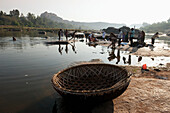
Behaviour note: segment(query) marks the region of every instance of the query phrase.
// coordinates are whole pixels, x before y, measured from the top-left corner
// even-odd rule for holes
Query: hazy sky
[[[0,10],[5,11],[3,12],[9,13],[10,10],[17,9],[25,15],[29,12],[30,12],[36,15],[40,15],[42,13],[46,11],[49,12],[54,13],[63,18],[64,19],[83,22],[101,22],[120,23],[124,23],[128,25],[133,24],[140,24],[144,22],[151,23],[165,21],[169,19],[170,17],[170,0],[0,0]]]

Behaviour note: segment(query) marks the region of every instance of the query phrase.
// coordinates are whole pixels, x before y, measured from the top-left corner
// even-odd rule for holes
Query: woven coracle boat
[[[62,96],[67,99],[74,101],[78,101],[95,102],[104,101],[115,98],[122,94],[127,88],[129,84],[130,80],[130,76],[127,71],[126,69],[114,65],[101,63],[95,63],[97,64],[91,63],[93,64],[82,64],[70,67],[59,72],[53,76],[52,80],[52,84],[55,90]]]

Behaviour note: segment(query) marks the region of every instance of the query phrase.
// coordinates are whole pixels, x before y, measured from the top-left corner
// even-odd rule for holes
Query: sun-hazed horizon
[[[150,0],[118,0],[120,1],[112,0],[88,0],[61,0],[63,1],[55,0],[28,0],[30,1],[24,0],[1,0],[0,9],[1,10],[7,13],[13,9],[17,9],[26,16],[29,12],[35,14],[36,16],[46,11],[49,13],[53,13],[62,18],[65,20],[83,22],[99,22],[118,23],[122,23],[127,25],[136,24],[141,24],[145,22],[150,24],[159,22],[166,21],[170,18],[170,13],[169,0],[156,0],[158,1]]]

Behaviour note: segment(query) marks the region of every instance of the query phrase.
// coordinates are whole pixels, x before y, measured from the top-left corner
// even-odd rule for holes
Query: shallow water
[[[67,45],[48,45],[44,43],[48,41],[52,41],[56,40],[56,37],[51,37],[47,39],[39,37],[34,37],[25,36],[21,37],[16,37],[18,41],[12,41],[12,37],[0,37],[0,92],[1,90],[0,97],[0,113],[44,113],[48,113],[52,112],[55,103],[56,97],[60,97],[53,89],[50,81],[53,75],[59,71],[67,67],[71,64],[75,62],[84,61],[89,61],[93,59],[101,59],[105,63],[115,64],[122,65],[136,65],[140,66],[145,63],[149,66],[161,66],[160,63],[165,64],[170,61],[170,57],[142,57],[128,54],[128,51],[122,51],[117,49],[113,50],[103,46],[98,46],[94,47],[92,46],[88,46],[85,41],[83,42],[77,41],[76,43],[72,43]],[[160,46],[164,46],[169,48],[169,40],[162,40],[158,39],[160,40],[156,40],[156,45]],[[150,37],[146,37],[148,42]]]

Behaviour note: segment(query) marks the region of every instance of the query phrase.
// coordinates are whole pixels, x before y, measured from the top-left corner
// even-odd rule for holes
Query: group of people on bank
[[[107,40],[111,41],[111,43],[108,47],[108,49],[111,45],[112,47],[112,49],[113,47],[114,49],[117,42],[119,47],[121,44],[121,42],[130,42],[130,46],[134,46],[134,41],[132,40],[137,39],[137,46],[139,47],[143,47],[145,44],[145,32],[143,30],[137,33],[135,33],[135,29],[133,28],[131,28],[130,31],[124,31],[120,29],[119,30],[119,34],[117,35],[113,33],[110,33],[110,34],[109,38],[106,38],[106,34],[103,30],[102,35],[103,40]],[[58,32],[59,40],[60,42],[62,35],[63,37],[63,33],[65,35],[66,39],[67,42],[68,40],[69,33],[67,29],[64,32],[61,28]],[[97,40],[97,39],[92,32],[91,34],[89,34],[88,38],[89,42],[96,42]],[[158,38],[158,34],[160,33],[156,32],[151,38],[151,42],[153,46],[154,45],[155,39],[156,38]],[[77,31],[74,31],[71,36],[73,37],[70,39],[69,40],[75,39],[75,35]],[[136,35],[137,34],[139,35]]]
[[[108,47],[108,49],[111,45],[113,49],[114,47],[115,49],[115,45],[117,42],[119,47],[121,44],[121,42],[129,42],[130,40],[130,46],[134,46],[134,39],[137,39],[136,45],[135,46],[140,47],[146,46],[145,45],[145,32],[143,30],[139,32],[137,37],[135,37],[135,29],[132,28],[130,31],[131,32],[123,32],[120,28],[119,30],[119,34],[117,36],[113,33],[110,33],[110,39],[108,39],[112,42],[111,43]],[[152,45],[154,45],[155,39],[160,37],[158,35],[160,34],[157,32],[151,37],[151,41]]]
[[[135,29],[131,28],[132,29],[128,32],[122,31],[123,30],[119,29],[119,34],[117,36],[113,33],[110,33],[110,41],[112,42],[108,47],[112,46],[112,48],[115,48],[115,45],[118,41],[118,46],[122,45],[121,44],[121,42],[129,42],[130,40],[130,46],[133,46],[134,44],[133,40],[136,39],[137,39],[138,44],[140,45],[144,45],[145,36],[145,32],[143,31],[142,30],[139,34],[138,32],[138,37],[135,37]]]

